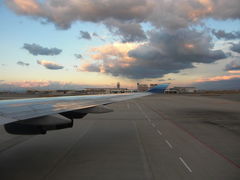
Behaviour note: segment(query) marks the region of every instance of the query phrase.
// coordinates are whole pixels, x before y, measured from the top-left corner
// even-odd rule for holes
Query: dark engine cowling
[[[45,134],[50,130],[56,130],[60,129],[69,128],[73,126],[73,119],[78,119],[82,118],[88,114],[89,113],[106,113],[114,111],[102,105],[99,106],[96,106],[83,109],[65,112],[59,114],[53,115],[44,116],[36,118],[26,119],[28,120],[23,120],[3,125],[5,129],[8,133],[12,134],[25,135],[30,135]]]
[[[22,121],[12,122],[14,123],[5,124],[4,127],[7,132],[11,134],[25,135],[29,135],[46,134],[47,131],[50,130],[56,130],[60,129],[69,128],[73,126],[73,120],[67,118],[61,115],[57,114],[58,115],[52,115],[35,118],[30,119]]]

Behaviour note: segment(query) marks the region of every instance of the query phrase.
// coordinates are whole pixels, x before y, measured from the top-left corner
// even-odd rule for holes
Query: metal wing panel
[[[135,94],[114,95],[110,95],[78,96],[67,96],[63,97],[43,98],[24,99],[20,100],[4,100],[0,101],[0,125],[20,120],[23,120],[38,117],[65,112],[76,110],[83,109],[100,105],[105,104],[112,103],[125,100],[145,96],[150,94],[148,93],[133,93]]]

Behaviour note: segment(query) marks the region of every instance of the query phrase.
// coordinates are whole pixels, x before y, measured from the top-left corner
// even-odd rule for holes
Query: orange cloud
[[[240,74],[240,70],[229,70],[228,73],[235,74]]]
[[[104,73],[105,71],[104,67],[101,65],[96,64],[92,63],[94,64],[89,63],[85,63],[81,65],[82,66],[77,67],[77,71],[90,72],[88,71],[95,72],[100,72]]]
[[[22,12],[31,14],[34,13],[38,13],[40,12],[40,8],[38,3],[36,1],[32,0],[14,0],[14,4],[15,3],[17,8],[22,11]]]
[[[50,84],[50,82],[46,81],[22,81],[18,82],[10,82],[6,84],[17,86],[23,88],[39,87],[43,87],[51,85]]]
[[[109,44],[102,46],[89,49],[91,60],[90,64],[89,62],[83,64],[79,67],[77,69],[78,71],[93,72],[106,72],[106,68],[109,69],[107,68],[121,67],[125,68],[130,66],[132,62],[133,62],[137,59],[128,56],[129,51],[134,49],[140,45],[139,43],[112,43],[114,44]]]
[[[240,75],[228,75],[224,76],[218,76],[207,78],[202,78],[195,81],[197,82],[204,82],[213,81],[228,80],[235,78],[240,78]]]
[[[113,60],[119,58],[124,62],[131,62],[135,60],[135,59],[128,56],[128,52],[133,49],[134,49],[140,45],[136,43],[112,43],[114,44],[110,44],[94,48],[92,48],[88,51],[91,53],[90,57],[94,60],[98,60],[111,59]]]
[[[63,69],[64,67],[54,62],[50,61],[42,60],[38,60],[37,63],[43,66],[48,69],[53,70]]]
[[[202,8],[198,9],[194,9],[191,5],[190,7],[188,3],[187,6],[188,11],[188,16],[191,20],[196,21],[200,18],[201,18],[206,15],[211,14],[209,13],[213,12],[214,7],[213,4],[212,0],[198,0],[198,1],[202,6]]]
[[[184,47],[189,49],[193,49],[195,47],[194,44],[184,44]]]

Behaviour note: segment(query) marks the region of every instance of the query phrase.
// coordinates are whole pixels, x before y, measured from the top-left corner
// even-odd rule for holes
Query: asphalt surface
[[[225,98],[170,95],[155,95],[151,96],[109,105],[109,107],[114,109],[114,112],[105,114],[91,114],[82,119],[75,120],[74,128],[50,132],[46,135],[32,136],[23,136],[9,135],[0,126],[0,180],[27,180],[31,179],[38,180],[48,179],[55,180],[75,179],[92,180],[160,180],[158,179],[169,180],[193,179],[200,180],[235,180],[240,179],[240,102],[229,100]]]

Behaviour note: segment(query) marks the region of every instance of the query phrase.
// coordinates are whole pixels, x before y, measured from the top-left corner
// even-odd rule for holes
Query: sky
[[[121,82],[121,87],[136,88],[136,83],[171,83],[171,86],[195,86],[201,89],[240,89],[240,19],[240,0],[130,0],[67,0],[0,0],[0,90],[37,89],[80,89],[88,87],[115,87],[117,82]]]

